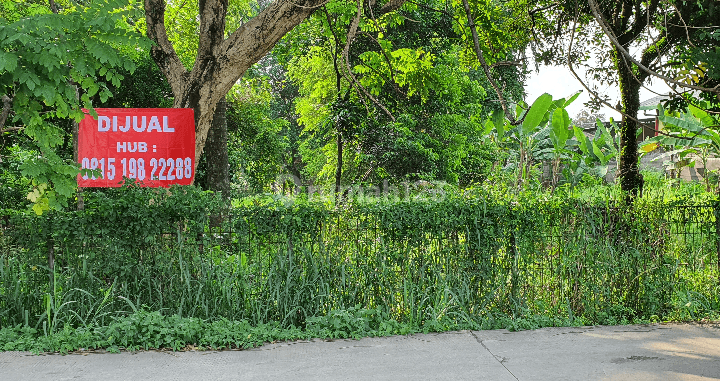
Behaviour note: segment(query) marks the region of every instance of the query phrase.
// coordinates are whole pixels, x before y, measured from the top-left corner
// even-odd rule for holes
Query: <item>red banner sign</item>
[[[194,114],[192,109],[139,109],[127,108],[113,109],[96,109],[99,118],[95,119],[89,114],[79,123],[78,149],[78,160],[83,168],[98,169],[100,174],[80,174],[77,179],[79,187],[120,187],[126,178],[134,178],[139,185],[151,187],[166,187],[172,184],[188,185],[193,182],[195,163],[195,135]]]

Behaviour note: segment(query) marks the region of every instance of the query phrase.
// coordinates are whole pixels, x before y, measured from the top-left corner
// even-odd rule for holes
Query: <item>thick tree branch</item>
[[[193,70],[204,64],[202,62],[214,56],[214,50],[222,44],[224,38],[228,0],[199,0],[200,29],[199,34],[204,37],[200,39],[199,38],[197,56]]]
[[[382,15],[396,10],[400,8],[407,1],[405,0],[391,0],[383,6],[380,10],[380,15]]]
[[[502,91],[497,84],[490,71],[490,68],[485,59],[479,44],[479,39],[474,20],[472,16],[468,1],[469,0],[462,0],[467,17],[469,26],[472,36],[474,50],[479,61],[488,80],[498,96],[502,108],[506,117],[510,122],[511,125],[517,125],[522,122],[515,119],[513,114],[509,109],[506,101],[502,93]]]
[[[317,9],[326,5],[330,0],[326,0],[319,4],[308,6],[302,5],[290,0],[286,0],[296,7],[306,9],[313,10]]]
[[[165,0],[145,0],[144,4],[146,17],[147,35],[154,43],[151,52],[153,58],[167,79],[175,96],[182,94],[186,86],[186,81],[187,71],[169,40],[166,30],[165,23],[165,11],[166,5]]]
[[[710,88],[692,85],[677,81],[671,78],[656,72],[648,68],[632,56],[617,39],[612,31],[608,27],[603,17],[599,12],[598,5],[595,0],[588,0],[589,5],[594,17],[603,31],[608,37],[612,43],[625,58],[635,64],[642,70],[649,74],[662,79],[669,83],[684,87],[702,91],[720,94],[720,85]]]
[[[51,10],[54,14],[58,14],[59,13],[59,9],[58,9],[57,5],[54,0],[49,0],[49,5]]]
[[[514,61],[499,61],[489,66],[493,68],[507,66],[521,66],[523,61],[524,61],[524,58]]]
[[[220,77],[235,77],[230,82],[228,88],[252,65],[266,55],[283,36],[313,13],[317,9],[324,4],[325,0],[287,1],[280,0],[273,3],[252,19],[232,33],[217,50],[223,53],[221,58],[224,62],[224,68],[221,73]]]
[[[349,57],[349,52],[350,46],[355,37],[356,36],[362,14],[362,0],[358,0],[357,4],[358,8],[356,15],[352,21],[346,37],[346,44],[342,53],[348,75],[350,78],[353,85],[358,87],[366,97],[383,110],[394,123],[395,119],[391,112],[381,103],[373,97],[355,77],[350,66]]]
[[[656,14],[659,3],[659,0],[650,0],[643,12],[642,7],[643,3],[639,0],[635,0],[634,9],[634,21],[630,29],[618,37],[618,41],[634,41],[648,25],[640,20],[649,20],[650,16]]]
[[[632,12],[631,7],[626,0],[617,1],[621,7],[620,16],[615,22],[616,27],[615,30],[624,31],[626,30]]]
[[[24,127],[7,127],[9,128],[2,129],[0,130],[0,134],[7,132],[16,131],[18,131],[24,129]]]
[[[667,39],[662,39],[657,43],[649,46],[644,50],[640,60],[641,64],[647,67],[651,65],[649,64],[661,56],[661,50],[667,43]],[[637,75],[638,82],[642,85],[647,77],[651,75],[648,71],[640,71]]]

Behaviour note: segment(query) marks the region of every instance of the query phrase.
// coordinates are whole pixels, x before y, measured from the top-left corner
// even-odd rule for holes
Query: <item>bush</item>
[[[264,196],[238,200],[228,212],[214,195],[191,187],[156,189],[130,187],[89,193],[84,211],[14,215],[4,243],[14,251],[0,253],[0,327],[15,327],[4,333],[7,342],[23,342],[28,325],[37,335],[59,337],[74,330],[90,336],[97,327],[114,327],[113,341],[102,345],[134,348],[164,346],[179,348],[190,342],[208,345],[247,345],[233,333],[251,327],[332,337],[348,337],[432,330],[506,327],[519,330],[546,325],[617,323],[667,318],[700,318],[720,310],[715,219],[719,205],[677,205],[678,201],[639,199],[631,210],[602,201],[589,202],[558,195],[523,193],[510,196],[498,188],[477,188],[471,191],[448,191],[443,198],[422,196],[403,199],[359,198],[339,207],[321,200]],[[210,324],[217,330],[212,339],[200,334]],[[51,252],[55,263],[51,272],[48,259]]]

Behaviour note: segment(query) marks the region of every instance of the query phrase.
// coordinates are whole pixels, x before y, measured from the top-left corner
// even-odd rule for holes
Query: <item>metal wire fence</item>
[[[193,222],[181,220],[147,235],[99,229],[102,221],[79,214],[72,218],[2,219],[4,234],[28,261],[60,267],[66,270],[92,268],[98,279],[133,282],[133,266],[157,266],[161,253],[172,253],[163,260],[186,272],[185,277],[198,281],[212,269],[220,268],[226,275],[222,282],[242,282],[250,298],[277,291],[267,302],[277,304],[280,292],[295,293],[290,304],[309,298],[316,311],[304,311],[307,317],[337,306],[389,306],[398,315],[414,313],[422,302],[438,311],[438,305],[462,306],[468,314],[483,310],[513,312],[519,307],[538,310],[563,308],[575,314],[594,314],[617,304],[634,311],[649,312],[666,310],[677,290],[694,287],[692,283],[717,284],[720,273],[719,205],[690,205],[638,208],[631,213],[622,208],[576,205],[571,208],[537,208],[520,212],[511,207],[490,213],[486,205],[470,204],[455,208],[427,209],[422,218],[368,210],[275,210],[267,209],[239,210]],[[170,288],[160,282],[175,275],[156,276],[157,290]],[[203,265],[183,264],[177,257],[195,258]],[[302,290],[291,291],[290,277],[303,284]],[[281,318],[289,312],[277,311]]]
[[[541,300],[554,305],[565,303],[577,312],[613,303],[621,303],[631,308],[638,308],[649,303],[667,304],[672,292],[672,285],[682,281],[690,274],[701,274],[709,281],[717,281],[720,271],[717,205],[694,205],[690,206],[664,206],[629,214],[621,208],[586,207],[547,215],[527,221],[505,225],[499,220],[466,219],[468,223],[449,226],[445,229],[395,229],[384,224],[376,214],[337,214],[304,230],[260,229],[249,218],[235,217],[230,225],[236,229],[230,234],[213,233],[209,235],[210,245],[227,245],[229,251],[254,256],[256,263],[267,263],[275,253],[291,254],[298,251],[312,253],[332,260],[335,265],[350,267],[364,263],[375,268],[365,276],[381,273],[398,281],[415,269],[433,267],[443,273],[465,274],[473,288],[472,292],[480,298],[531,300]],[[360,278],[352,280],[370,285],[378,282]],[[396,287],[376,292],[399,292]],[[371,295],[366,301],[377,302]],[[468,211],[469,216],[478,211]]]

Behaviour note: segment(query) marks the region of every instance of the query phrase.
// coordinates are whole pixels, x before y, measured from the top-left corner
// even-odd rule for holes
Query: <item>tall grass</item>
[[[120,196],[128,213],[120,213],[105,200],[89,200],[86,212],[15,217],[0,242],[0,327],[26,325],[49,332],[71,327],[104,326],[135,311],[147,310],[214,321],[221,318],[260,324],[277,321],[282,327],[303,326],[316,317],[358,306],[374,309],[399,322],[432,329],[463,326],[492,326],[493,319],[525,319],[533,317],[607,323],[636,318],[696,319],[707,312],[720,310],[717,258],[716,205],[681,207],[673,204],[641,202],[632,210],[569,200],[549,199],[501,200],[484,197],[451,197],[442,201],[369,202],[338,209],[310,202],[250,204],[234,208],[219,226],[210,227],[207,206],[199,205],[201,211],[168,213],[163,219],[151,219],[151,212],[136,212],[144,207],[168,208],[150,193],[144,196]],[[51,249],[56,263],[50,268],[47,257]],[[111,214],[121,222],[108,223]]]

